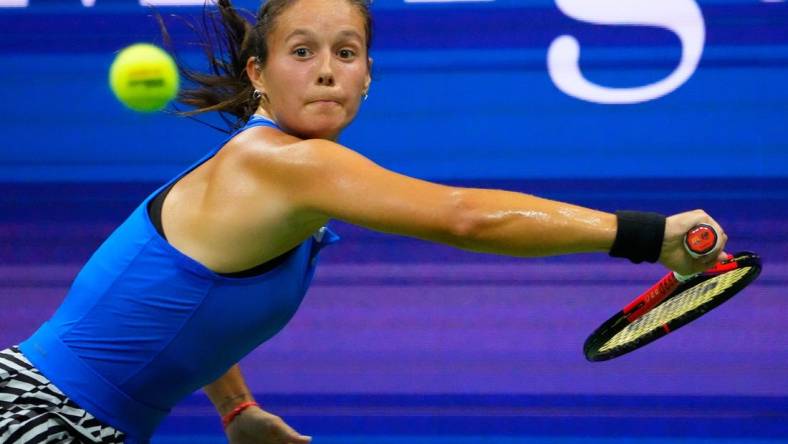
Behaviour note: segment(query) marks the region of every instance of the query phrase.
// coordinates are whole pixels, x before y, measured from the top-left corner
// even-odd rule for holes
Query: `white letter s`
[[[627,104],[643,102],[661,97],[675,90],[688,80],[695,71],[702,55],[705,39],[705,25],[700,9],[694,0],[556,0],[556,4],[563,13],[575,19],[595,24],[610,25],[630,25],[653,26],[665,28],[677,34],[682,44],[682,56],[679,66],[667,77],[657,82],[645,86],[630,88],[609,88],[592,83],[584,78],[579,65],[580,53],[580,46],[574,37],[567,35],[560,36],[553,41],[548,50],[548,71],[555,85],[566,94],[588,101],[606,104]]]

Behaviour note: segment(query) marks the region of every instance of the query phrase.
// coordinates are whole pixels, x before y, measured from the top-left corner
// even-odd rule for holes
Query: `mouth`
[[[330,105],[341,105],[340,101],[336,99],[330,98],[322,98],[320,99],[312,100],[308,102],[309,104]]]

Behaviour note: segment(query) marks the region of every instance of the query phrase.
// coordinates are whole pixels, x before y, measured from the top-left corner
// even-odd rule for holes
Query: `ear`
[[[249,57],[246,64],[246,73],[255,89],[261,91],[265,91],[265,88],[262,73],[262,69],[258,61],[257,57]]]
[[[368,72],[365,80],[364,91],[368,92],[372,81],[371,74],[372,70],[373,60],[371,57],[368,57]]]

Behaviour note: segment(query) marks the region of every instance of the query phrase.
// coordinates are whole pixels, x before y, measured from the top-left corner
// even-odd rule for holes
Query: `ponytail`
[[[177,101],[194,109],[186,111],[177,109],[173,114],[189,117],[217,110],[221,117],[232,130],[241,127],[257,109],[258,101],[253,96],[254,88],[246,73],[246,60],[253,55],[259,44],[256,30],[247,17],[233,7],[229,0],[217,0],[216,10],[209,10],[206,3],[201,27],[189,25],[200,37],[200,45],[208,61],[208,72],[202,72],[188,68],[181,60],[176,61],[182,77],[193,87],[181,89],[177,97]],[[172,52],[173,44],[168,31],[161,17],[157,15],[165,46]]]

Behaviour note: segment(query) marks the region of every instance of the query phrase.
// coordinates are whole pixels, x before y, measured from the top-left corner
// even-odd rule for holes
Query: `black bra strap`
[[[148,210],[151,221],[156,230],[160,235],[160,236],[166,240],[166,236],[163,229],[161,218],[163,203],[165,198],[169,192],[177,182],[174,182],[160,192],[155,198],[150,200],[148,206]]]

